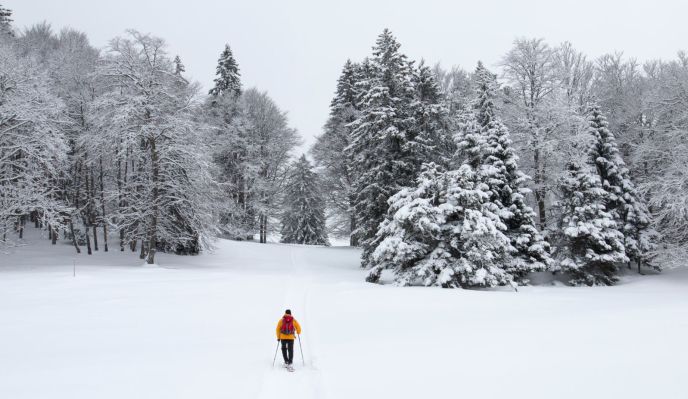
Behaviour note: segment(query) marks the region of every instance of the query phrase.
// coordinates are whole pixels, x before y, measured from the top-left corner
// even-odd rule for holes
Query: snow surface
[[[133,253],[110,252],[75,256],[68,243],[51,248],[47,239],[0,255],[0,398],[16,399],[69,398],[148,398],[451,398],[686,398],[685,363],[688,356],[688,269],[674,270],[650,277],[627,277],[616,287],[578,288],[555,286],[521,288],[518,292],[506,290],[446,290],[435,288],[402,288],[364,283],[365,271],[358,269],[359,253],[356,249],[219,241],[216,252],[191,258],[158,254],[158,266],[145,266]],[[285,372],[278,357],[276,368],[271,366],[277,343],[273,329],[286,306],[303,326],[304,367],[296,344],[295,373]]]

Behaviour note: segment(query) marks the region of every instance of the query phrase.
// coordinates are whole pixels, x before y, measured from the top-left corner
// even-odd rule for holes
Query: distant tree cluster
[[[255,233],[265,243],[271,224],[281,215],[283,193],[291,168],[291,152],[300,140],[296,131],[288,126],[287,117],[263,91],[242,89],[238,64],[229,46],[225,47],[219,59],[214,87],[206,99],[199,96],[199,85],[188,80],[180,56],[170,57],[163,39],[133,31],[112,40],[102,53],[91,46],[85,34],[67,28],[56,35],[46,22],[18,32],[12,26],[11,11],[0,7],[0,53],[0,244],[10,245],[23,238],[25,225],[30,222],[43,229],[54,244],[61,238],[70,241],[77,252],[109,251],[115,238],[120,251],[132,250],[152,264],[158,251],[192,255],[210,246],[213,238],[224,233],[233,238],[252,239]]]

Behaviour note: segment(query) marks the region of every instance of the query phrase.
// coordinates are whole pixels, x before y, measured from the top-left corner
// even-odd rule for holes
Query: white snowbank
[[[215,253],[190,258],[158,254],[158,267],[141,267],[138,257],[111,244],[111,253],[75,256],[68,244],[51,247],[46,240],[0,255],[0,398],[130,399],[137,398],[281,398],[288,389],[290,398],[318,398],[686,398],[684,363],[688,356],[688,270],[674,270],[661,275],[627,279],[619,286],[607,288],[526,287],[517,292],[401,288],[363,283],[365,272],[358,268],[358,251],[353,249],[221,241]],[[295,374],[271,366],[276,344],[274,326],[287,306],[304,327],[302,336],[307,365],[303,367],[297,345]],[[72,277],[73,258],[76,262],[76,277]]]

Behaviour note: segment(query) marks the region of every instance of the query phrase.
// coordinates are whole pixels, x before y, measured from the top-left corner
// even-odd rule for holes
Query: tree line
[[[615,284],[621,267],[659,268],[686,248],[681,226],[685,226],[681,174],[684,143],[679,143],[685,129],[683,98],[688,68],[685,53],[679,53],[677,61],[650,61],[642,65],[615,53],[591,60],[568,43],[553,48],[541,39],[518,39],[499,64],[500,75],[490,72],[481,62],[471,74],[457,67],[446,70],[410,60],[400,51],[400,42],[386,29],[377,39],[371,55],[358,62],[346,61],[338,80],[327,123],[311,152],[322,174],[334,230],[349,235],[351,244],[363,247],[362,266],[369,270],[368,281],[379,282],[384,270],[391,270],[396,284],[463,287],[525,284],[531,271],[549,271],[562,275],[573,285]]]
[[[212,245],[213,238],[257,239],[264,244],[273,233],[284,242],[328,245],[332,236],[347,236],[351,246],[360,246],[369,282],[380,282],[390,270],[397,284],[463,287],[527,284],[531,272],[554,271],[576,285],[614,284],[622,267],[659,268],[680,259],[686,248],[685,142],[688,57],[680,52],[676,60],[639,62],[614,53],[591,60],[568,43],[553,47],[540,39],[517,39],[494,73],[480,62],[472,72],[409,60],[389,29],[379,35],[368,58],[344,63],[323,131],[310,150],[311,159],[293,156],[301,137],[267,93],[242,86],[240,68],[228,44],[219,56],[214,83],[206,95],[187,75],[181,57],[169,55],[164,39],[132,30],[112,40],[102,52],[92,47],[85,34],[68,28],[56,33],[44,22],[20,31],[12,26],[11,11],[0,7],[0,244],[11,245],[22,239],[27,223],[44,230],[53,244],[65,239],[78,251],[132,251],[152,264],[158,251],[195,255]]]
[[[91,46],[85,34],[69,28],[55,34],[48,23],[39,23],[20,32],[12,27],[11,11],[0,7],[0,231],[1,245],[12,245],[22,238],[27,222],[45,230],[54,245],[60,238],[71,242],[77,252],[110,251],[114,244],[119,251],[132,251],[152,264],[158,251],[192,255],[210,246],[213,238],[220,236],[244,240],[257,234],[262,243],[278,227],[285,198],[282,193],[292,170],[291,154],[300,141],[298,132],[289,126],[286,115],[266,93],[253,88],[243,91],[238,64],[228,45],[220,55],[213,87],[206,97],[200,93],[200,85],[188,79],[180,56],[171,57],[163,39],[133,31],[111,40],[102,53]]]

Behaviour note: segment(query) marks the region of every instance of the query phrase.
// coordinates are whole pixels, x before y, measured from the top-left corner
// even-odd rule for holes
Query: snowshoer
[[[281,348],[284,361],[287,368],[291,369],[293,361],[294,343],[296,336],[295,334],[301,334],[301,327],[291,314],[291,310],[287,309],[283,317],[278,322],[276,330],[277,339],[281,344]]]

